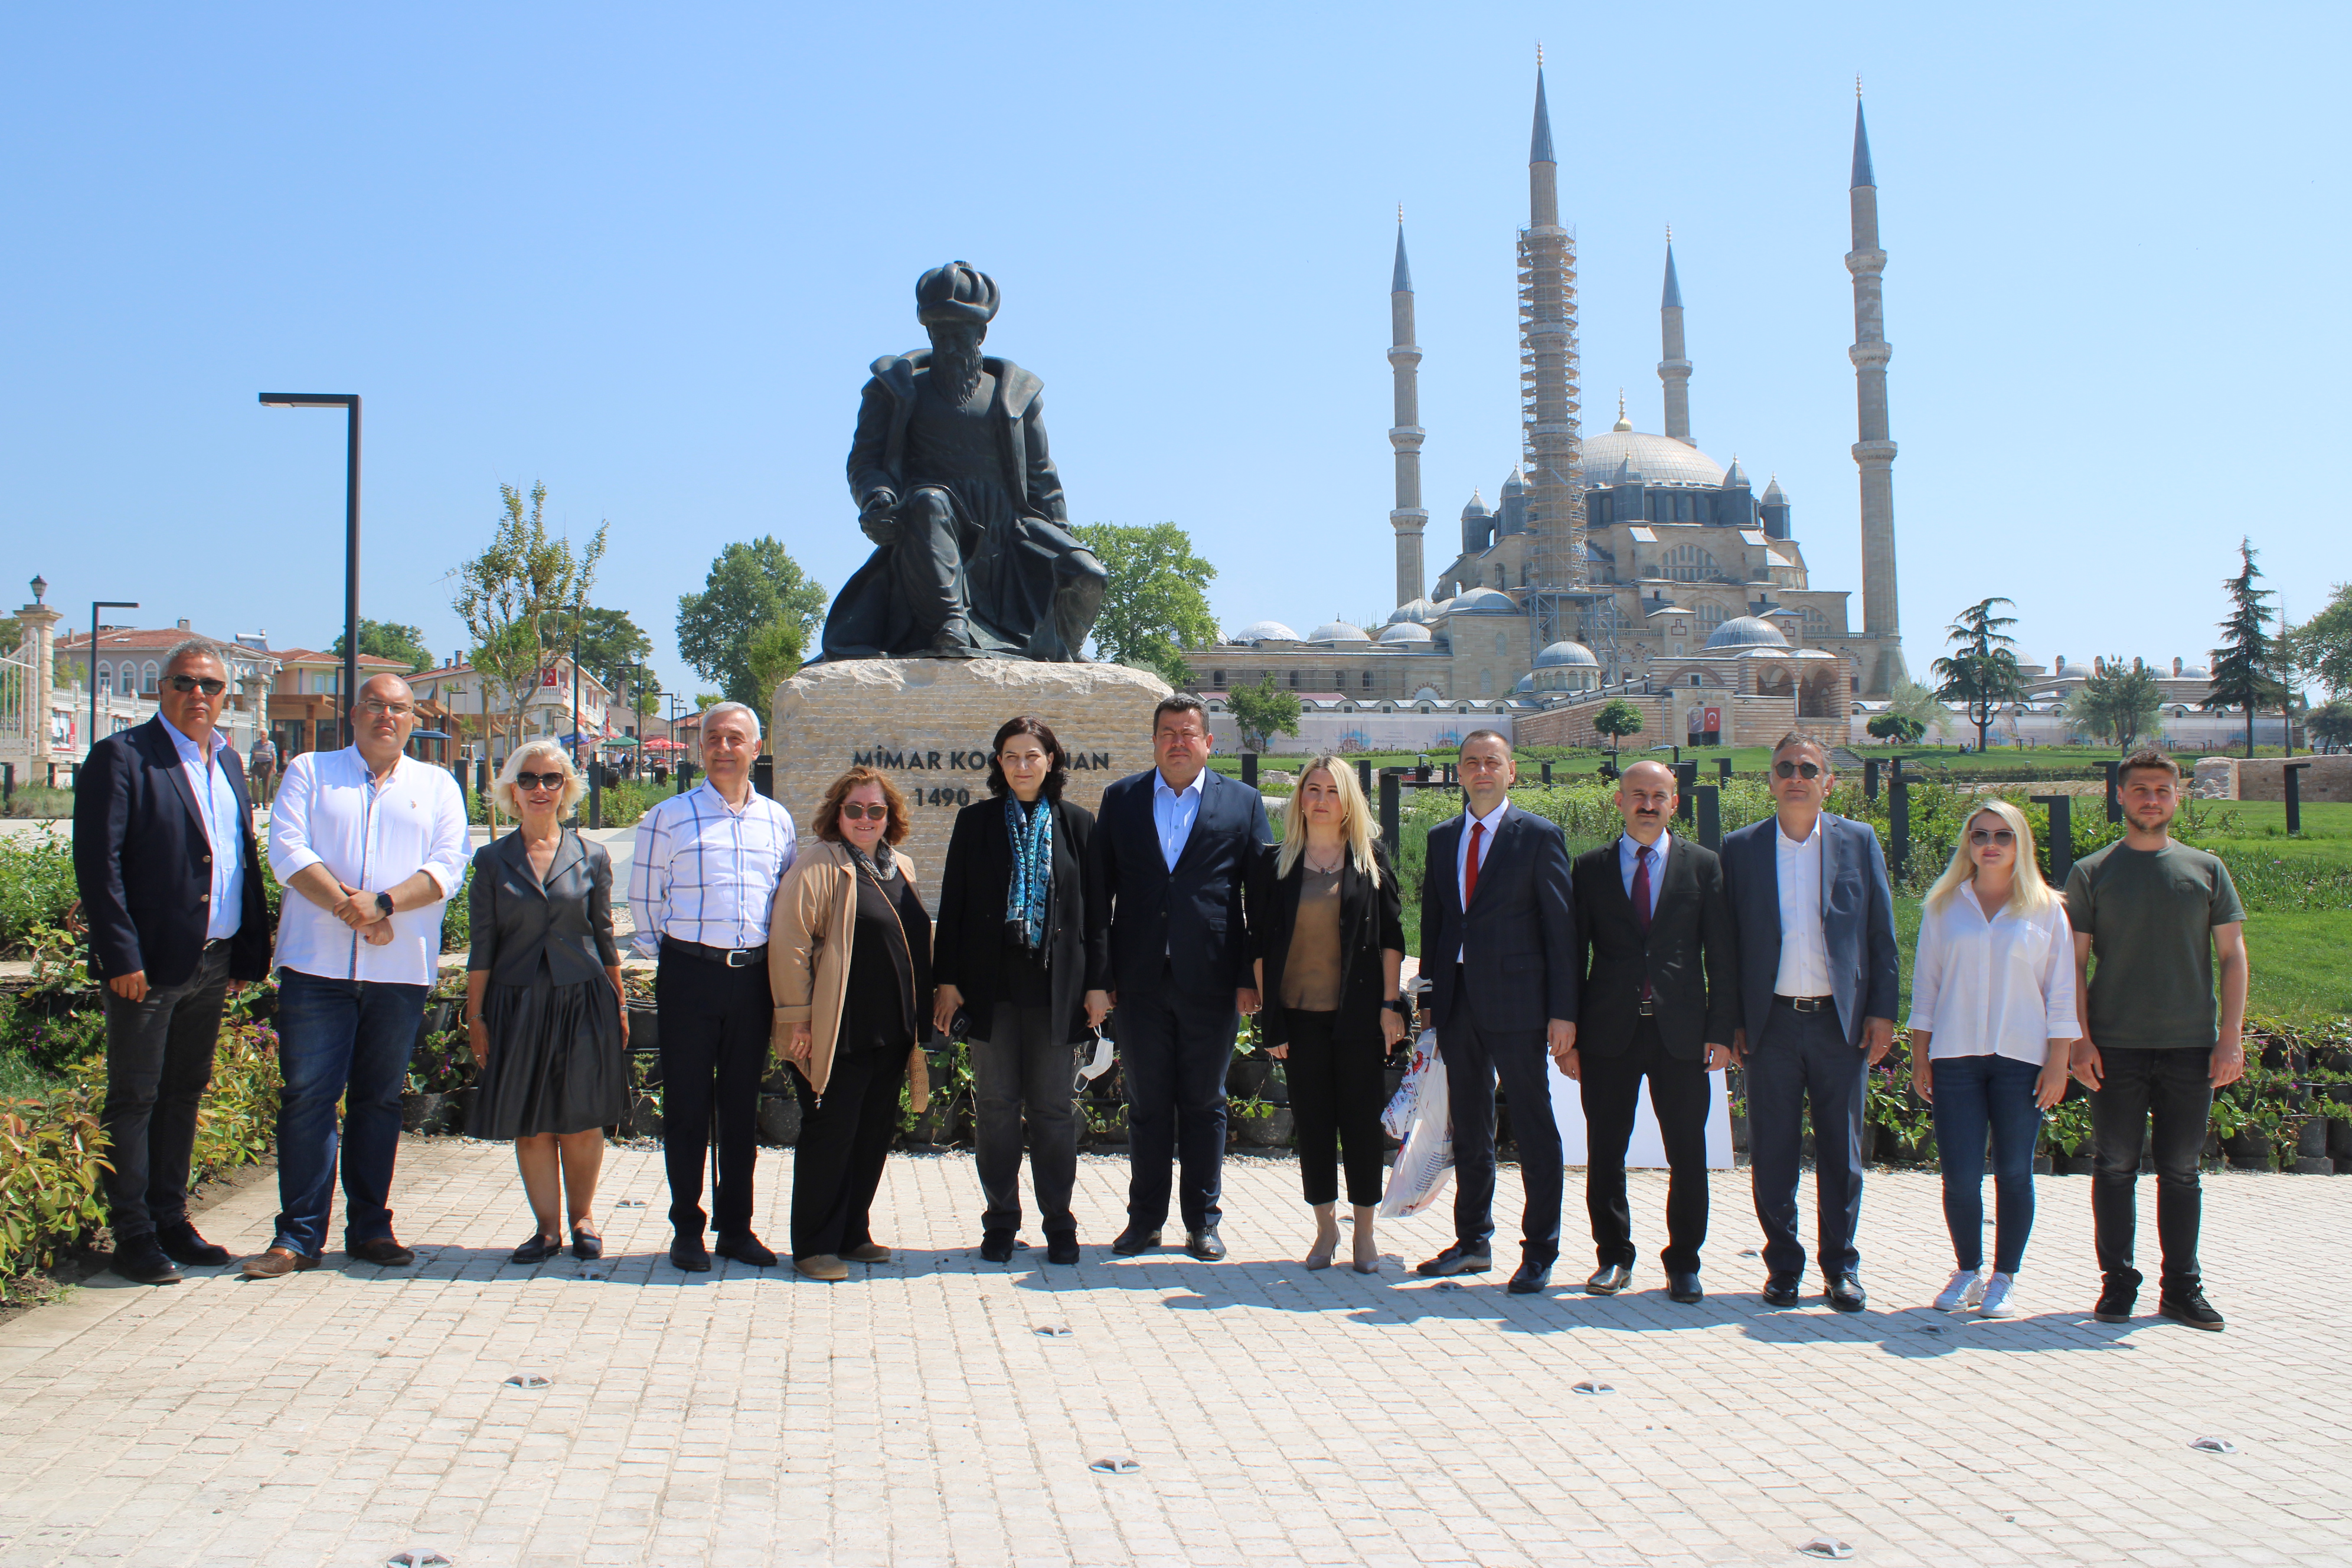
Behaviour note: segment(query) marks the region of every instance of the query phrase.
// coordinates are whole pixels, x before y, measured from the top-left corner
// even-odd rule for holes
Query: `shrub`
[[[50,827],[0,839],[0,953],[19,958],[35,952],[42,929],[61,930],[76,897],[69,840]]]
[[[12,1102],[0,1110],[0,1295],[5,1295],[7,1280],[33,1267],[49,1267],[60,1248],[82,1242],[105,1218],[98,1184],[107,1169],[95,1096],[86,1086],[75,1085],[46,1098]]]

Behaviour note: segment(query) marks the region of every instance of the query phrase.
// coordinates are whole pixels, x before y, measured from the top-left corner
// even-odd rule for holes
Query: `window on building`
[[[1491,694],[1493,690],[1493,679],[1492,672],[1488,670],[1481,670],[1479,678],[1479,690],[1482,695]]]
[[[1299,684],[1298,671],[1293,670],[1288,672],[1287,677],[1288,686],[1294,689],[1297,688]]]
[[[95,684],[97,689],[103,692],[110,689],[113,672],[111,664],[100,662],[97,667]]]
[[[157,691],[160,679],[160,666],[152,660],[146,662],[142,671],[142,690],[152,695]]]
[[[1367,670],[1361,676],[1361,689],[1368,691],[1374,689],[1375,680],[1373,672]]]
[[[1722,625],[1727,616],[1722,605],[1711,603],[1702,603],[1698,607],[1697,615],[1702,631],[1710,635]]]
[[[1495,636],[1495,650],[1497,656],[1502,656],[1507,654],[1507,634],[1498,631]]]
[[[1218,689],[1223,689],[1225,685],[1225,673],[1221,669],[1212,671],[1212,686]]]
[[[1716,561],[1708,550],[1695,544],[1680,544],[1664,551],[1663,563],[1664,574],[1669,579],[1681,582],[1695,582],[1717,579],[1719,575]]]
[[[1702,677],[1698,674],[1695,673],[1688,676],[1688,684],[1695,688],[1702,685]]]

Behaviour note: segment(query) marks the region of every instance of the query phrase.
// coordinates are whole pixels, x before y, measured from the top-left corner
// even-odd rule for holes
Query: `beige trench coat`
[[[834,1060],[850,970],[856,907],[854,862],[845,845],[805,839],[796,860],[781,881],[772,909],[768,965],[774,1007],[771,1043],[779,1059],[794,1025],[812,1025],[813,1052],[803,1070],[818,1096],[824,1092]],[[919,1041],[908,1056],[909,1102],[918,1115],[928,1106],[926,1061]],[[895,857],[898,872],[912,883],[916,869],[910,859],[884,845],[879,847]]]

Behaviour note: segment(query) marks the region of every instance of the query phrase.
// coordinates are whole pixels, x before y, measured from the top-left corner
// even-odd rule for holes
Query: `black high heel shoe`
[[[560,1244],[541,1235],[535,1235],[511,1253],[509,1260],[513,1264],[529,1266],[537,1265],[554,1256],[561,1249]]]
[[[600,1236],[584,1231],[582,1227],[573,1225],[571,1228],[572,1243],[571,1249],[574,1257],[583,1260],[593,1260],[602,1258],[602,1239]]]

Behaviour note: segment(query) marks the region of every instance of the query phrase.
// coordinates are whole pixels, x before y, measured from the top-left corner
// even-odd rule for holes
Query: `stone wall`
[[[1093,810],[1109,782],[1151,767],[1151,714],[1171,689],[1153,675],[1110,664],[1048,664],[1007,660],[875,659],[812,666],[779,686],[774,697],[771,733],[776,795],[804,834],[828,784],[861,762],[883,770],[908,797],[915,828],[899,848],[917,862],[918,885],[927,905],[936,909],[936,891],[954,816],[963,805],[986,798],[990,748],[995,731],[1006,719],[1031,713],[1049,724],[1071,762],[1064,798]]]
[[[2309,764],[2300,775],[2299,796],[2304,803],[2352,803],[2352,754],[2311,757],[2248,759],[2220,757],[2199,758],[2194,767],[2194,792],[2199,797],[2274,802],[2284,801],[2284,768],[2288,762]]]

